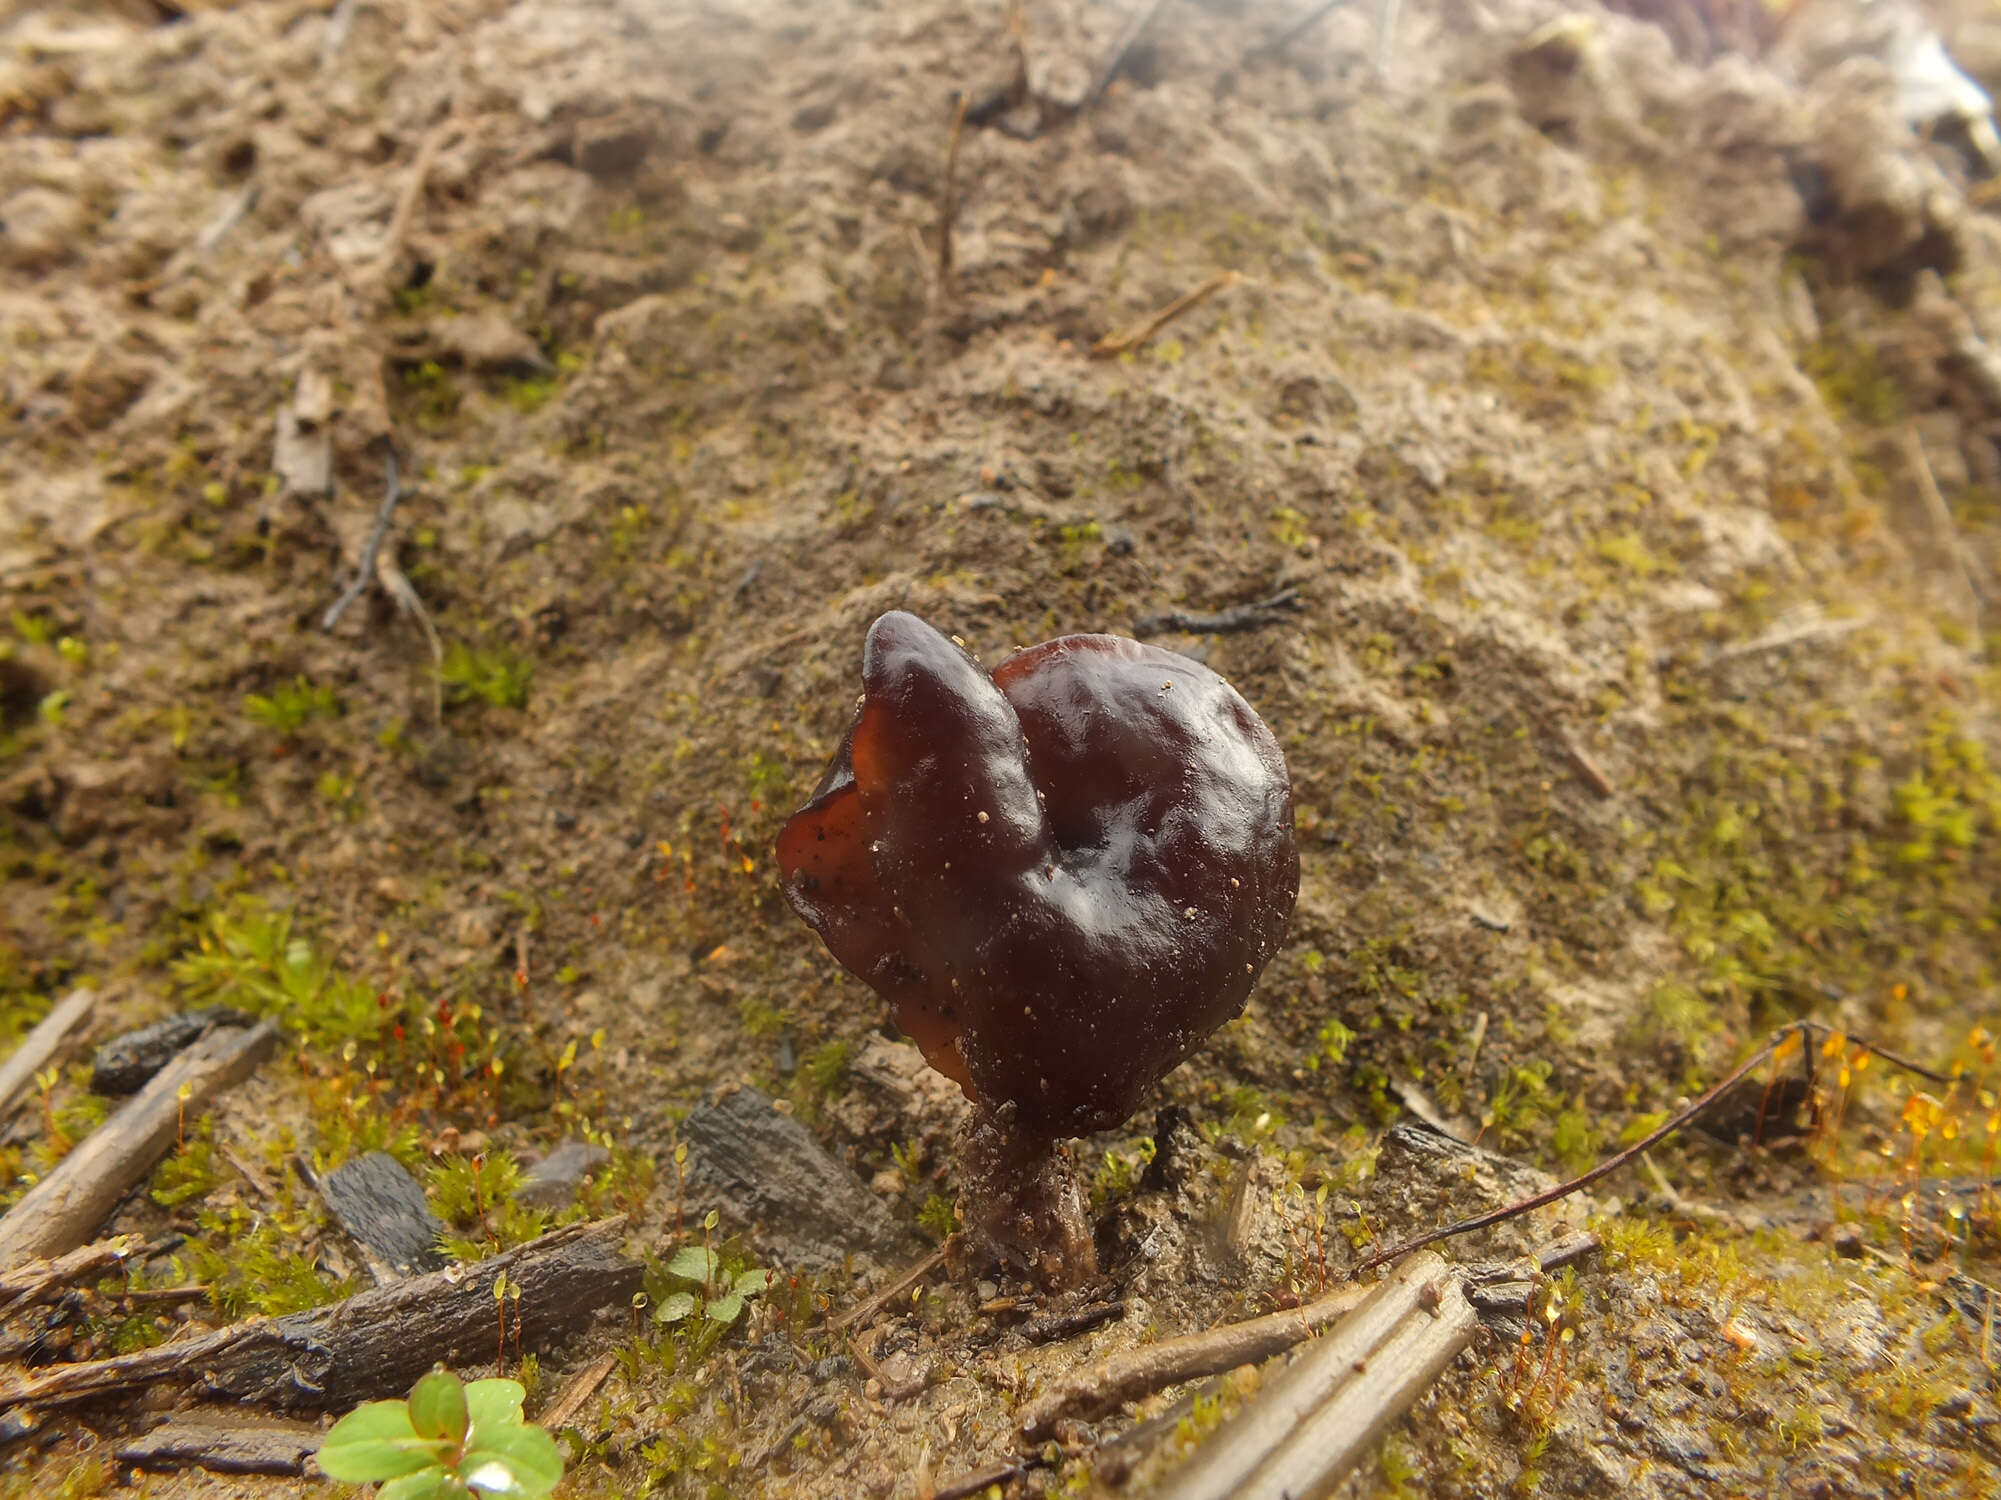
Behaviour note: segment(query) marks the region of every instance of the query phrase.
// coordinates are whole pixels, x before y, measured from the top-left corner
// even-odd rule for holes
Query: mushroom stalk
[[[1067,1146],[1056,1137],[1020,1123],[1013,1103],[977,1102],[959,1136],[958,1149],[963,1240],[951,1257],[957,1276],[1004,1269],[1050,1287],[1072,1287],[1096,1275],[1097,1263],[1085,1184]]]

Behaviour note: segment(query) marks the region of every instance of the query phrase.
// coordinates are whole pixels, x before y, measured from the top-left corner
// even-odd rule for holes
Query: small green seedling
[[[523,1418],[524,1387],[511,1379],[486,1379],[464,1386],[458,1376],[440,1367],[418,1380],[407,1401],[385,1400],[362,1405],[330,1429],[318,1452],[319,1467],[330,1478],[348,1483],[380,1482],[377,1500],[454,1500],[474,1493],[513,1500],[535,1500],[552,1492],[563,1476],[564,1460],[552,1436]]]
[[[693,1315],[699,1308],[706,1318],[727,1328],[742,1314],[747,1299],[766,1292],[775,1284],[777,1272],[762,1268],[749,1268],[731,1277],[722,1266],[720,1256],[705,1246],[687,1246],[677,1252],[664,1268],[669,1278],[693,1284],[696,1290],[677,1290],[664,1295],[655,1306],[654,1320],[661,1323],[676,1323]]]

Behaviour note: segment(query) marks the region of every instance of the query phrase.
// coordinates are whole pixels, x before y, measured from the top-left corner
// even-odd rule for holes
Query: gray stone
[[[321,1179],[321,1195],[346,1232],[394,1271],[402,1275],[442,1269],[449,1261],[437,1245],[446,1228],[431,1210],[423,1189],[396,1158],[378,1150],[350,1161]]]
[[[535,1207],[560,1208],[571,1203],[581,1182],[588,1173],[611,1160],[611,1153],[602,1146],[567,1138],[556,1146],[548,1155],[528,1169],[522,1184],[515,1193],[516,1201]]]

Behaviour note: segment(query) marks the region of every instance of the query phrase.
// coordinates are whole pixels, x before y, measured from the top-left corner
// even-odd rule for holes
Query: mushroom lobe
[[[777,850],[787,897],[841,963],[881,993],[929,1061],[977,1100],[1012,1104],[1022,1125],[1052,1135],[1082,1134],[1124,1122],[1149,1087],[1241,1008],[1283,936],[1298,890],[1290,785],[1278,745],[1262,721],[1224,679],[1187,657],[1103,634],[1063,636],[1008,657],[988,676],[966,652],[911,613],[889,612],[873,623],[864,646],[863,696],[836,756],[811,799],[783,828]]]

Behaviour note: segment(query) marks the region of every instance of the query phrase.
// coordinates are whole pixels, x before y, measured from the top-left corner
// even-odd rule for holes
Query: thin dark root
[[[1559,1200],[1616,1171],[1670,1135],[1692,1123],[1759,1065],[1775,1055],[1789,1037],[1799,1036],[1811,1080],[1812,1056],[1810,1040],[1816,1033],[1835,1034],[1837,1029],[1817,1021],[1799,1020],[1780,1028],[1718,1083],[1637,1142],[1571,1180],[1501,1208],[1453,1223],[1397,1244],[1359,1262],[1348,1273],[1349,1279],[1434,1243],[1498,1224]],[[1950,1084],[1950,1077],[1867,1040],[1849,1036],[1848,1042],[1896,1067],[1938,1084]]]

